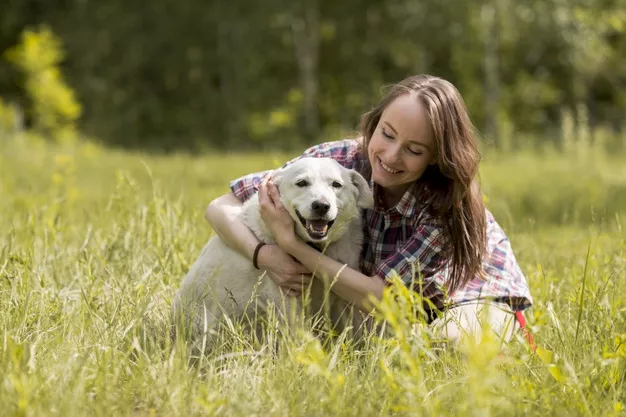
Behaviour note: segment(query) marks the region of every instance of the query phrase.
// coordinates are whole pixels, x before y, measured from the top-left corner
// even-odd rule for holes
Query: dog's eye
[[[336,189],[342,188],[343,185],[339,182],[337,181],[333,181],[331,185],[332,185],[333,188],[338,188]]]
[[[301,187],[299,188],[306,187],[309,185],[308,181],[304,180],[298,180],[300,181],[296,182],[296,186]]]

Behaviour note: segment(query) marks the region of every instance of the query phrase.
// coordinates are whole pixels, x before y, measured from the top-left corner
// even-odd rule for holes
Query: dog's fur
[[[365,179],[357,171],[346,169],[331,158],[302,158],[287,166],[274,172],[272,177],[280,192],[280,200],[296,223],[296,234],[303,240],[314,244],[328,256],[354,269],[358,269],[363,237],[361,223],[360,208],[367,208],[373,205],[372,193]],[[225,244],[217,235],[208,242],[184,279],[173,303],[174,318],[189,328],[196,336],[213,327],[223,314],[235,319],[245,316],[251,317],[266,311],[267,306],[285,306],[283,293],[275,283],[261,271],[254,269],[252,262]],[[339,321],[343,310],[350,306],[327,290],[330,277],[323,281],[318,277],[313,280],[310,290],[311,310],[317,313],[327,301],[332,321]],[[243,206],[240,218],[263,243],[274,244],[275,240],[260,217],[258,195],[254,194]],[[307,220],[316,220],[316,226],[307,229],[302,221],[308,224]],[[335,220],[324,235],[324,222]],[[300,309],[303,305],[299,301],[296,308]]]

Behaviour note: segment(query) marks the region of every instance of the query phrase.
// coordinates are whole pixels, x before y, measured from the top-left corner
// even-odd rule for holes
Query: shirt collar
[[[414,182],[403,195],[396,205],[385,211],[389,212],[394,212],[403,217],[412,217],[416,213],[422,188],[417,182]],[[382,211],[384,206],[384,204],[380,191],[380,187],[370,179],[370,185],[374,193],[375,202],[375,206]]]

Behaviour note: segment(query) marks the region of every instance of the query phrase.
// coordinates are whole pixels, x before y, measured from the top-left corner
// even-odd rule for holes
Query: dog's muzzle
[[[326,238],[330,229],[334,223],[335,220],[328,220],[320,218],[316,219],[305,219],[298,210],[295,210],[297,216],[299,220],[306,230],[308,235],[313,241],[317,241]]]

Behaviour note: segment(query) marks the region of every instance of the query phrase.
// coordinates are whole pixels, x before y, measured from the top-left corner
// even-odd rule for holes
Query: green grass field
[[[626,217],[626,165],[621,158],[592,153],[565,156],[554,153],[505,155],[487,152],[480,175],[487,204],[508,233],[518,259],[529,281],[536,305],[527,313],[539,347],[535,355],[523,341],[515,341],[501,354],[498,342],[490,339],[452,351],[435,352],[422,334],[423,328],[407,318],[404,306],[385,299],[379,309],[389,317],[390,338],[368,337],[364,344],[356,346],[343,337],[320,341],[304,331],[294,337],[275,330],[278,350],[254,343],[235,326],[223,340],[230,343],[192,361],[183,342],[171,342],[168,329],[169,304],[179,282],[212,232],[202,216],[208,201],[227,191],[228,180],[252,171],[276,167],[293,154],[221,154],[154,156],[110,150],[87,144],[60,146],[27,139],[0,138],[0,397],[3,416],[229,415],[244,416],[346,415],[607,416],[626,415],[626,233],[621,229]]]

